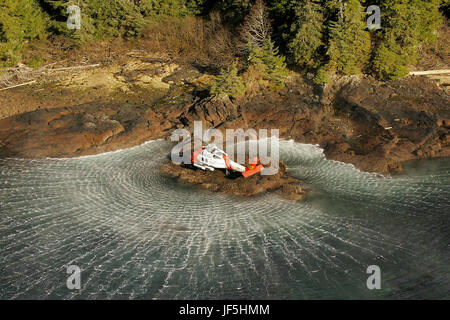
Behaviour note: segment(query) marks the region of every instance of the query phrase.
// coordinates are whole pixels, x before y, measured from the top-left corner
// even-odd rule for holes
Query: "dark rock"
[[[206,190],[242,197],[250,197],[262,194],[268,192],[274,192],[284,198],[290,200],[296,201],[301,199],[305,194],[301,185],[301,181],[287,175],[287,169],[285,165],[280,162],[279,170],[275,175],[265,176],[258,174],[245,178],[241,174],[237,173],[231,176],[227,176],[223,170],[205,171],[190,165],[178,165],[168,162],[159,169],[165,174],[175,178],[181,182],[191,185],[195,185]]]
[[[303,143],[319,144],[325,151],[327,158],[354,164],[358,169],[388,174],[400,171],[402,161],[432,157],[450,157],[450,99],[447,93],[430,80],[420,77],[413,77],[381,83],[370,78],[352,76],[340,78],[321,88],[313,86],[310,82],[290,82],[280,94],[268,91],[260,95],[230,100],[227,96],[200,99],[191,93],[183,93],[178,101],[168,100],[148,110],[120,105],[87,104],[74,107],[44,108],[0,120],[0,157],[13,156],[33,158],[48,157],[69,157],[115,150],[140,144],[148,140],[169,137],[174,128],[191,128],[195,120],[203,121],[204,127],[243,129],[279,129],[280,138],[288,138]]]

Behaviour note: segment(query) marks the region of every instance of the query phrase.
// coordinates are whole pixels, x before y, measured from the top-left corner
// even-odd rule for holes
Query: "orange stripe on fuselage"
[[[228,156],[224,154],[223,153],[223,158],[228,169],[232,170],[231,164]]]

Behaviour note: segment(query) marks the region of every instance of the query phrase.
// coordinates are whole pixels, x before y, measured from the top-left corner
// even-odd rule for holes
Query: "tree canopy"
[[[198,16],[208,20],[212,12],[220,16],[222,22],[235,36],[242,48],[247,49],[248,42],[261,48],[270,43],[285,56],[288,64],[301,70],[317,73],[320,79],[328,79],[327,72],[347,75],[370,71],[381,79],[399,78],[408,73],[409,68],[417,62],[419,48],[434,41],[437,30],[442,23],[442,15],[448,15],[450,4],[449,0],[235,0],[224,1],[203,0],[0,0],[0,65],[13,65],[20,61],[23,48],[33,39],[43,39],[50,35],[57,35],[81,42],[112,37],[136,37],[143,31],[148,20],[160,16]],[[365,9],[370,5],[379,5],[382,15],[381,30],[368,30],[366,23],[368,16]],[[69,29],[66,24],[68,16],[67,7],[75,4],[81,8],[82,27],[78,30]]]

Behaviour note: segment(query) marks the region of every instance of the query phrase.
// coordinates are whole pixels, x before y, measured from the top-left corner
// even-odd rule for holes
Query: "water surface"
[[[160,174],[157,169],[170,150],[170,144],[155,140],[139,147],[111,153],[74,159],[21,160],[17,159],[0,160],[0,299],[315,299],[367,299],[450,298],[450,218],[450,160],[435,160],[411,164],[404,175],[392,178],[360,172],[350,165],[326,160],[318,147],[284,141],[280,145],[281,159],[288,165],[290,174],[303,180],[316,190],[303,201],[294,203],[270,194],[249,199],[240,199],[191,188]],[[78,265],[81,269],[81,290],[68,290],[66,285],[68,265]],[[377,265],[381,268],[382,290],[367,290],[368,265]]]

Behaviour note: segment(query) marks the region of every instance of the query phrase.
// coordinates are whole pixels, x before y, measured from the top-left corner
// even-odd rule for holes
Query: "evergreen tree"
[[[323,66],[319,67],[315,76],[313,79],[313,82],[317,84],[325,84],[329,82],[330,80],[330,73],[329,66],[327,65],[321,65]]]
[[[219,75],[216,80],[211,87],[210,92],[213,96],[218,96],[222,94],[225,94],[229,96],[242,96],[245,92],[245,86],[243,83],[241,78],[238,74],[237,62],[233,62],[233,63],[230,67],[226,69],[222,69]]]
[[[287,70],[284,56],[279,55],[279,51],[269,37],[261,47],[253,45],[249,42],[248,49],[247,68],[251,67],[258,72],[264,79],[268,80],[274,89],[280,89],[284,87],[284,79],[287,75]]]
[[[333,1],[338,11],[337,13],[338,21],[330,21],[329,32],[330,39],[327,52],[330,60],[330,67],[336,69],[336,71],[349,75],[360,73],[362,68],[368,63],[370,55],[371,47],[370,36],[369,32],[365,30],[366,27],[364,10],[359,0],[349,0],[345,2],[339,1]]]
[[[46,18],[35,0],[3,0],[0,4],[0,65],[15,65],[20,59],[20,54],[26,42],[33,39],[44,38],[46,34],[45,29]]]
[[[291,32],[292,36],[288,43],[288,47],[289,53],[295,63],[302,68],[305,68],[317,65],[321,59],[319,51],[324,44],[323,40],[324,34],[325,17],[322,9],[320,3],[310,0],[305,0],[302,4],[297,6],[295,9],[297,19],[291,24]]]
[[[263,48],[258,46],[253,45],[250,41],[249,41],[247,45],[247,52],[248,54],[246,68],[247,66],[247,70],[250,66],[256,71],[260,73],[263,78],[267,78],[268,76],[268,72],[267,67],[263,60],[264,56]]]
[[[231,25],[237,25],[241,23],[246,15],[249,11],[254,1],[252,0],[225,0],[221,1],[213,0],[204,0],[202,3],[202,8],[203,13],[210,12],[214,11],[219,12],[222,17],[224,22]]]
[[[383,12],[383,28],[384,32],[379,45],[376,50],[373,62],[374,67],[380,79],[393,79],[402,77],[408,74],[408,67],[417,62],[417,49],[421,44],[433,42],[436,37],[435,31],[440,26],[442,19],[439,10],[440,0],[385,0],[380,4]]]
[[[112,36],[123,36],[128,37],[137,35],[145,24],[145,22],[138,6],[128,0],[111,0],[107,1],[101,0],[41,0],[48,13],[53,17],[50,28],[53,32],[65,35],[74,39],[85,41],[95,38],[106,38]],[[67,8],[74,4],[81,8],[81,30],[68,30],[66,23],[68,17]]]
[[[268,6],[269,16],[272,20],[273,27],[272,38],[279,46],[282,52],[290,54],[290,51],[288,45],[296,35],[297,28],[292,26],[297,26],[299,22],[297,8],[298,8],[304,5],[305,0],[266,0],[267,6]]]
[[[270,37],[266,41],[262,49],[263,57],[262,55],[262,60],[267,69],[267,74],[268,78],[273,84],[275,89],[280,89],[284,87],[284,79],[287,75],[287,70],[285,61],[285,57],[279,55],[279,51],[277,47],[275,47]]]
[[[203,1],[199,0],[141,0],[137,3],[141,12],[144,16],[155,16],[160,15],[177,16],[181,16],[191,14],[198,14],[202,12],[203,5]]]
[[[450,0],[442,0],[441,2],[440,9],[447,18],[450,18]]]

